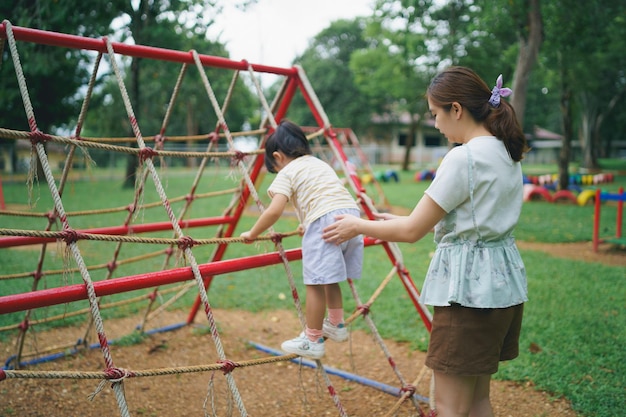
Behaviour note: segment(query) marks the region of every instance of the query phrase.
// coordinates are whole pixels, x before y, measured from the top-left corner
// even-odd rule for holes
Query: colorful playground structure
[[[625,246],[626,244],[626,237],[622,237],[623,215],[624,200],[626,202],[626,195],[622,186],[617,193],[602,192],[599,188],[595,192],[595,205],[594,216],[593,239],[593,249],[597,253],[599,244],[605,242]],[[602,202],[613,201],[617,202],[617,209],[615,235],[608,237],[600,237],[600,218]]]
[[[524,176],[524,202],[541,200],[553,203],[572,203],[584,206],[594,201],[596,194],[596,189],[598,185],[613,182],[615,177],[613,173],[601,173],[597,174],[570,174],[569,189],[565,190],[558,190],[558,175],[554,174],[548,174],[536,176]],[[592,186],[589,188],[582,188],[582,186]]]

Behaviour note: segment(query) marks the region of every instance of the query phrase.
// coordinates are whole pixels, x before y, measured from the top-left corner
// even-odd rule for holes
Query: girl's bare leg
[[[326,312],[326,304],[325,285],[306,285],[306,319],[307,327],[311,329],[315,329],[321,332],[323,324],[323,320]]]

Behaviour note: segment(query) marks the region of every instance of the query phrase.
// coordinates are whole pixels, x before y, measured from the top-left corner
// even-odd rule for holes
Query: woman
[[[435,127],[452,143],[461,145],[452,148],[443,159],[433,181],[409,216],[378,215],[383,221],[373,221],[345,215],[336,217],[336,222],[324,229],[323,237],[325,241],[339,244],[357,235],[362,234],[387,241],[414,242],[422,238],[434,228],[434,238],[437,248],[429,267],[421,294],[421,301],[434,307],[433,322],[426,363],[434,371],[436,412],[439,417],[473,416],[488,417],[493,416],[489,395],[491,375],[497,372],[499,362],[517,357],[524,302],[527,298],[526,272],[512,235],[521,211],[523,181],[520,161],[528,149],[524,135],[511,105],[500,98],[510,94],[511,90],[502,87],[501,75],[492,91],[474,71],[463,67],[450,67],[433,78],[426,95],[430,111],[435,119]]]

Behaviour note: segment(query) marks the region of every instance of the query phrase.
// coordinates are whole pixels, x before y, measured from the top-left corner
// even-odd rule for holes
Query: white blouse
[[[492,136],[484,136],[471,139],[468,143],[451,149],[444,158],[426,193],[448,213],[436,226],[434,239],[437,244],[437,249],[429,267],[421,294],[421,300],[424,304],[436,306],[447,306],[453,303],[475,308],[503,308],[527,302],[527,282],[525,268],[512,234],[519,217],[523,200],[523,186],[521,164],[511,159],[502,141]]]

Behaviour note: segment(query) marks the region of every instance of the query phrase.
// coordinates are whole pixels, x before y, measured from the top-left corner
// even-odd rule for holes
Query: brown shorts
[[[435,307],[428,351],[425,364],[434,371],[456,375],[485,375],[497,373],[499,362],[516,358],[519,353],[519,341],[523,312],[523,304],[507,308],[491,309],[468,308],[457,304],[447,307]]]

